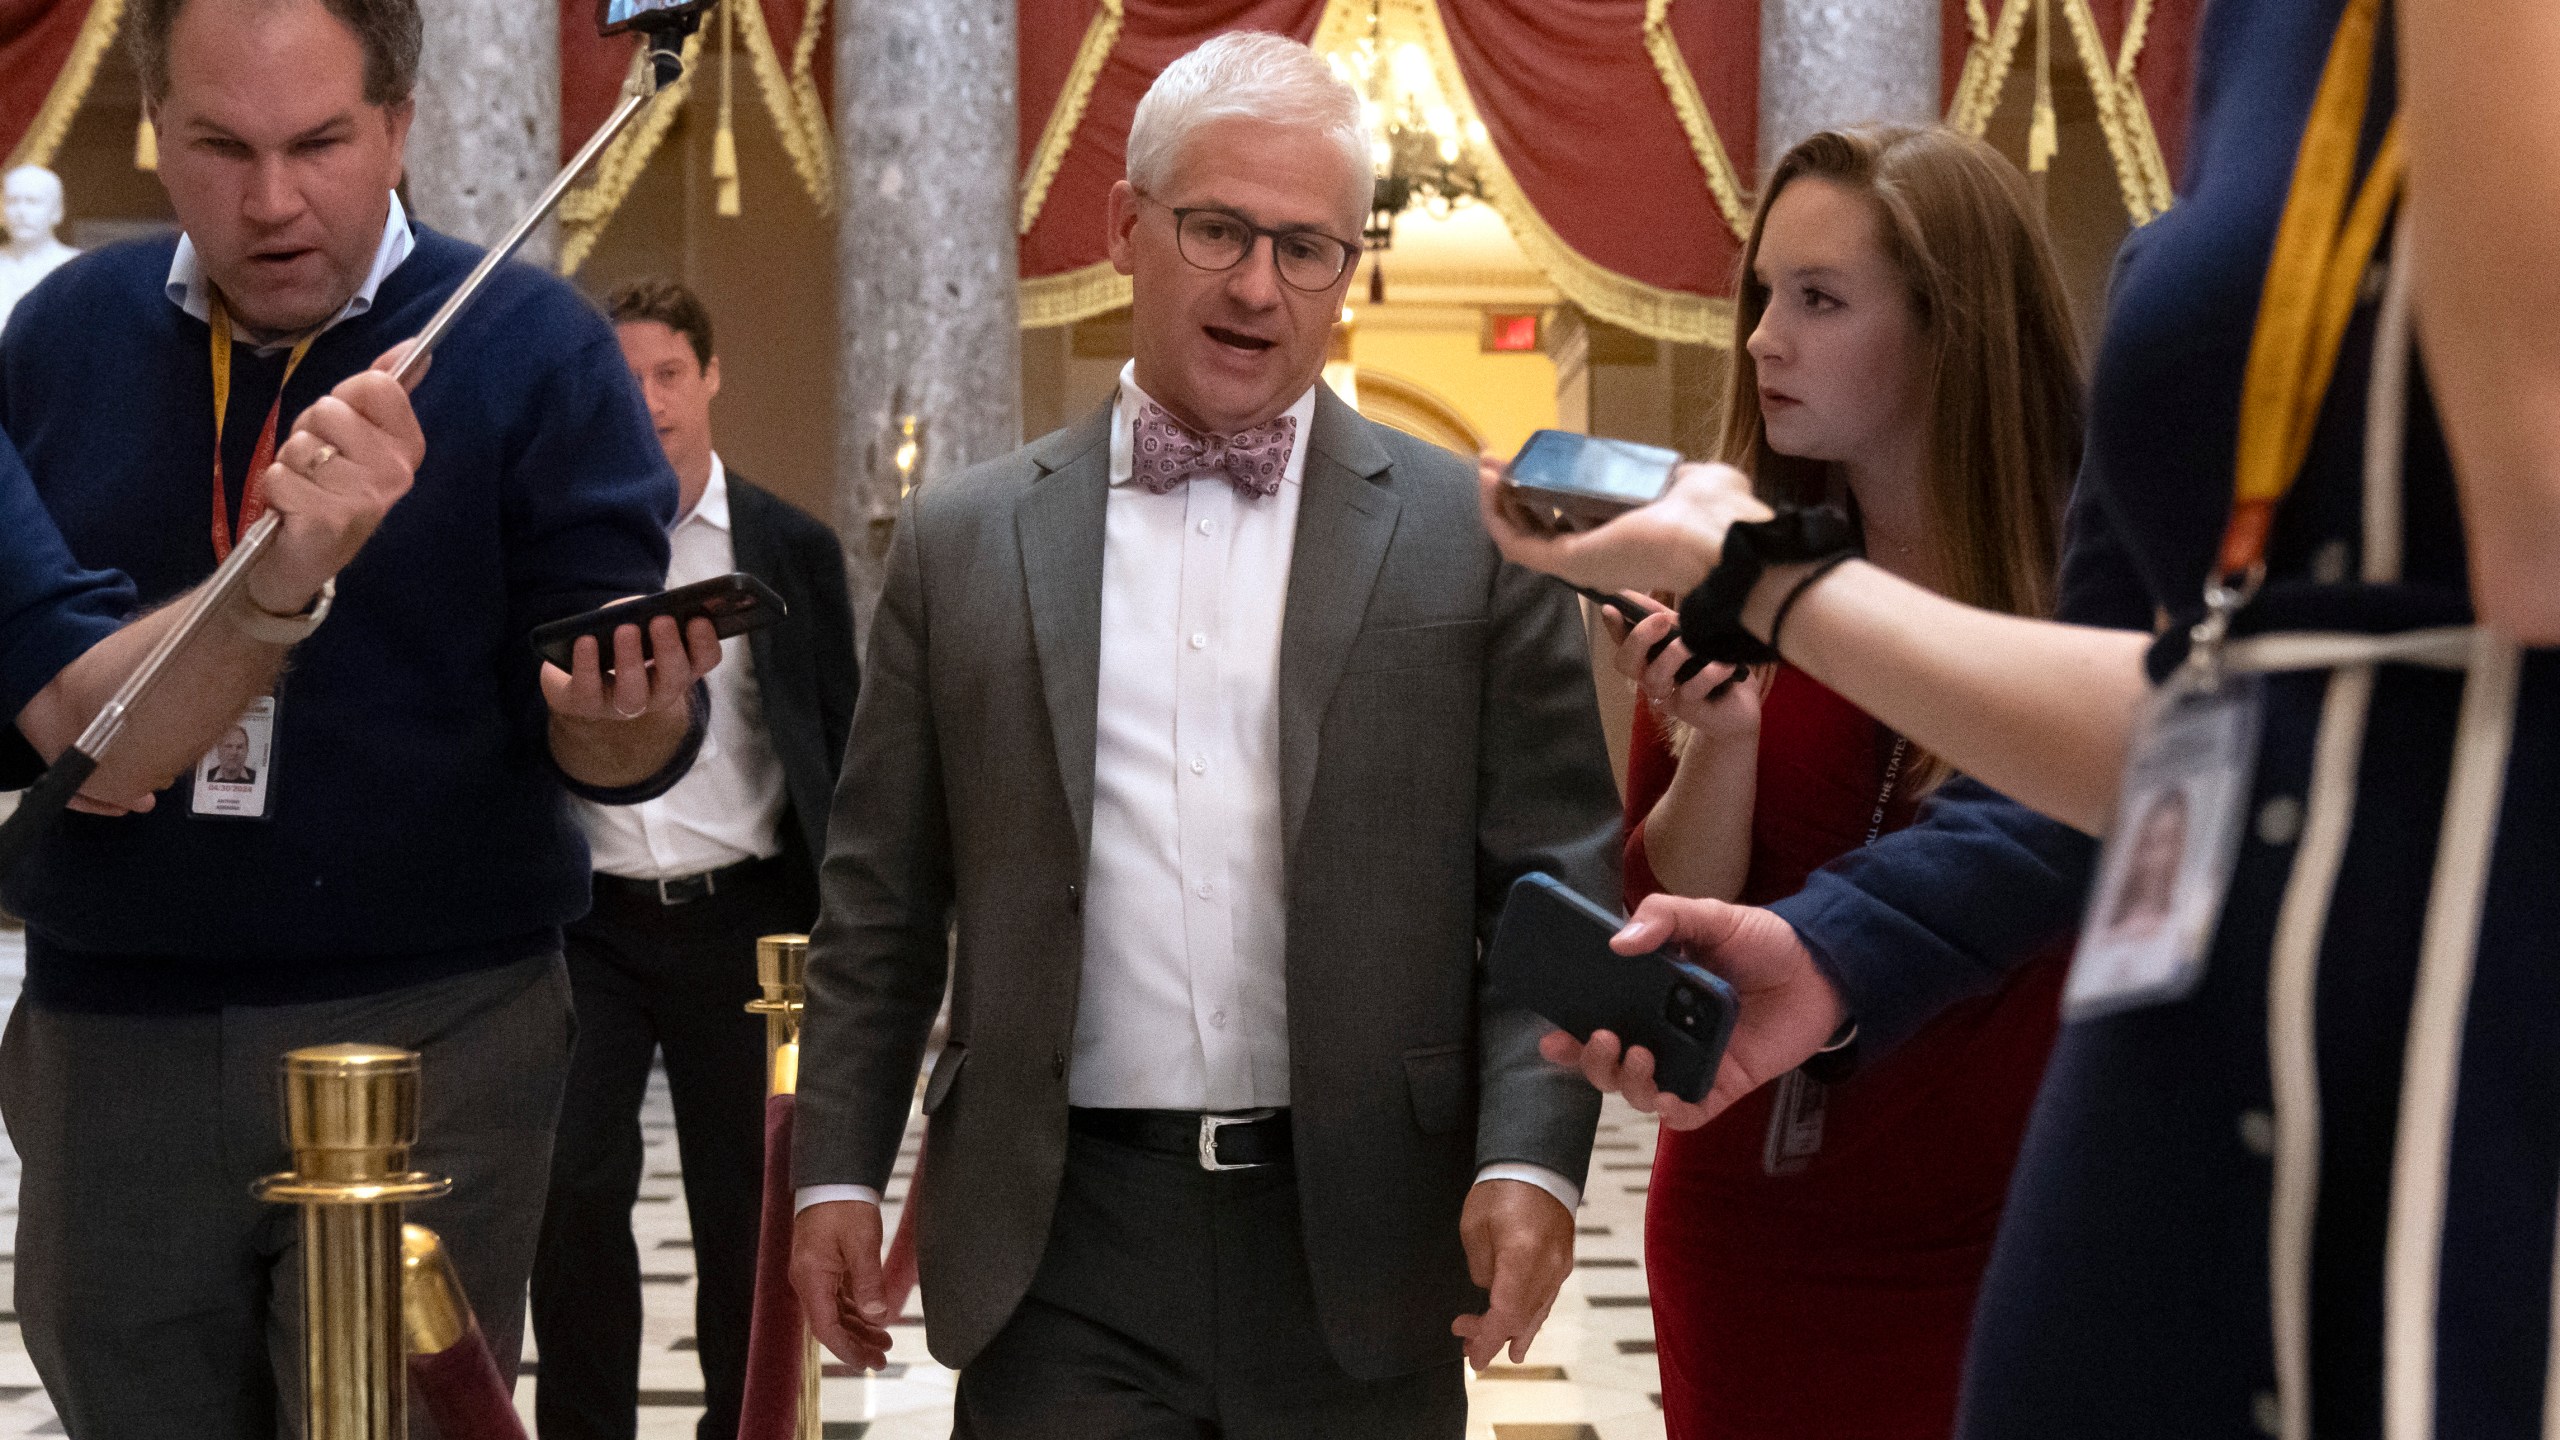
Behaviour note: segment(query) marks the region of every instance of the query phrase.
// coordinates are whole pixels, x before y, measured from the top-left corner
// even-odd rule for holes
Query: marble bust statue
[[[55,238],[65,215],[64,192],[59,176],[41,166],[27,165],[11,170],[0,182],[0,220],[5,220],[7,243],[0,246],[0,327],[4,327],[17,301],[53,270],[80,253]]]

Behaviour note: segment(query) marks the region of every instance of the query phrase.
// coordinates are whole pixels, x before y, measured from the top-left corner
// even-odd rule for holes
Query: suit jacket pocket
[[[937,1057],[925,1090],[922,1108],[924,1115],[933,1115],[944,1105],[955,1086],[966,1059],[966,1046],[955,1042],[947,1043]]]
[[[1450,1134],[1459,1127],[1465,1100],[1468,1056],[1464,1045],[1445,1045],[1408,1050],[1403,1058],[1416,1125],[1422,1133],[1432,1135]]]
[[[1489,625],[1484,619],[1470,619],[1370,630],[1358,636],[1345,660],[1345,673],[1480,663]]]

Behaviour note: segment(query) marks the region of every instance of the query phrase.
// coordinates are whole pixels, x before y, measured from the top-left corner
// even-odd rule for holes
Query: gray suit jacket
[[[1470,464],[1357,415],[1321,389],[1310,436],[1279,659],[1280,759],[1285,821],[1285,974],[1296,1152],[1313,1286],[1332,1353],[1356,1377],[1401,1374],[1455,1357],[1449,1319],[1484,1302],[1467,1276],[1457,1219],[1476,1170],[1495,1161],[1532,1161],[1581,1180],[1597,1120],[1597,1093],[1536,1055],[1540,1021],[1489,999],[1479,951],[1513,877],[1541,868],[1606,901],[1618,893],[1619,816],[1576,604],[1566,588],[1502,562],[1480,527]],[[1008,1320],[1040,1265],[1067,1151],[1067,1073],[1082,970],[1081,900],[1094,790],[1100,607],[1110,410],[914,494],[897,527],[823,865],[824,914],[814,937],[794,1161],[796,1184],[886,1183],[946,978],[946,930],[957,908],[950,1037],[926,1089],[928,1177],[920,1203],[920,1256],[932,1354],[964,1367]]]

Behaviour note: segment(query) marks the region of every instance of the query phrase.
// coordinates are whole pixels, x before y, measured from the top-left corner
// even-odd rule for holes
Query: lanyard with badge
[[[203,818],[268,819],[273,813],[271,799],[278,733],[278,694],[259,696],[194,769],[190,813]],[[233,328],[223,300],[217,290],[210,295],[209,325],[214,417],[210,534],[216,562],[226,559],[233,549],[235,529],[229,521],[223,439],[232,386]],[[316,339],[316,331],[295,342],[255,443],[243,485],[237,530],[245,533],[265,510],[264,475],[276,458],[284,392]]]
[[[2072,1020],[2184,998],[2200,981],[2236,860],[2252,783],[2264,694],[2262,677],[2230,673],[2223,652],[2233,618],[2254,596],[2264,576],[2266,549],[2277,509],[2300,475],[2366,274],[2406,180],[2400,123],[2395,115],[2360,187],[2354,179],[2378,42],[2380,0],[2349,0],[2324,68],[2275,240],[2245,373],[2231,515],[2186,660],[2151,697],[2129,747],[2127,767],[2063,1003]]]

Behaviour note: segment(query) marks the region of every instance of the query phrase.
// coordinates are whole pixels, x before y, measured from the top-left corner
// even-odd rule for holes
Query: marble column
[[[1016,248],[1017,78],[1015,0],[837,0],[836,115],[840,149],[838,472],[835,518],[846,551],[859,627],[866,636],[901,493],[1014,449],[1021,443],[1020,335]]]
[[[528,210],[560,166],[559,9],[525,0],[437,0],[424,6],[425,40],[417,89],[417,112],[407,148],[407,193],[411,211],[421,223],[477,244],[493,244]],[[556,253],[556,226],[546,222],[519,254],[529,262],[548,267]]]
[[[1939,118],[1941,7],[1921,0],[1762,0],[1758,173],[1764,177],[1791,146],[1819,130],[1868,121],[1932,122]]]

